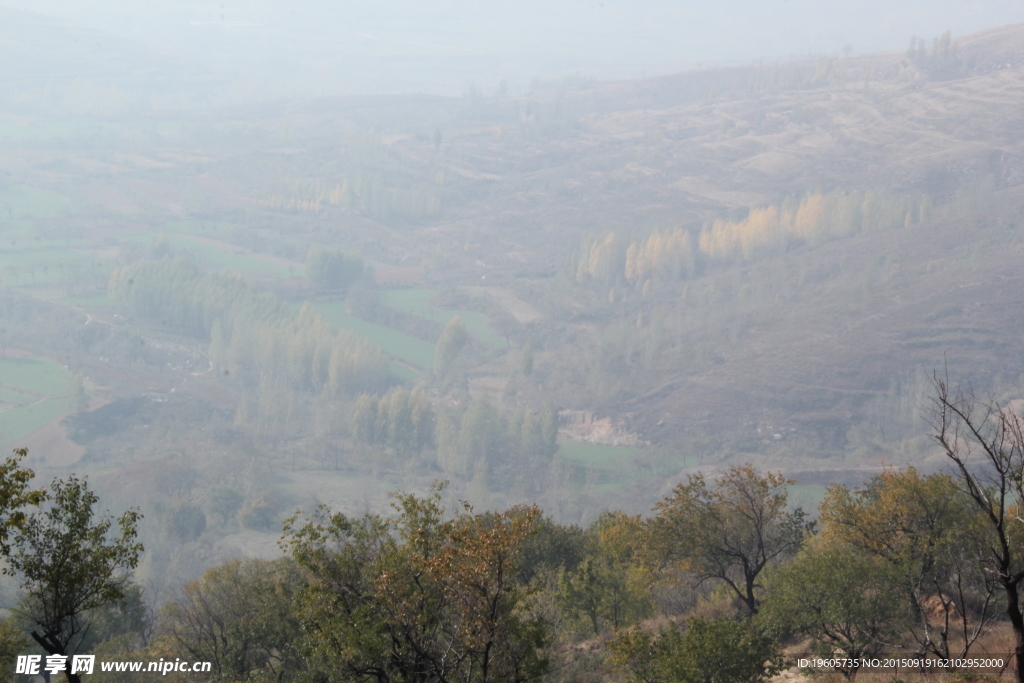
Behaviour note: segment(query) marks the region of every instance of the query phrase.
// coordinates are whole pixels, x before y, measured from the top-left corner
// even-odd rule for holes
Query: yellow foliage
[[[824,197],[820,194],[812,194],[802,200],[793,222],[792,235],[803,240],[809,240],[821,231],[825,221],[825,204]]]

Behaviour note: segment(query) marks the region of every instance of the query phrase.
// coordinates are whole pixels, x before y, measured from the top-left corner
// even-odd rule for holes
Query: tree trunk
[[[29,635],[50,655],[59,655],[66,656],[61,647],[53,641],[49,634],[42,636],[33,631]],[[68,657],[64,673],[68,683],[81,683],[81,677],[76,673],[71,673],[71,657]],[[50,676],[45,675],[48,681]]]
[[[1018,583],[1004,583],[1007,602],[1006,610],[1012,627],[1015,639],[1015,647],[1014,652],[1016,671],[1016,683],[1024,683],[1024,616],[1021,611],[1019,603]]]

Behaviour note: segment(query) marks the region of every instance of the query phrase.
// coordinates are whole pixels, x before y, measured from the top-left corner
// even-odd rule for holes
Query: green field
[[[81,306],[102,308],[111,307],[116,305],[109,297],[106,292],[100,292],[89,295],[83,296],[66,296],[58,299],[63,303],[75,306]]]
[[[639,446],[615,446],[592,444],[559,437],[558,441],[559,449],[557,455],[576,465],[584,467],[598,477],[593,483],[597,491],[618,491],[636,481],[638,477],[646,477],[650,476],[665,477],[672,476],[682,469],[697,464],[694,458],[666,455],[665,451]],[[638,466],[638,461],[647,465],[643,470]]]
[[[7,403],[11,403],[20,405],[29,402],[29,398],[23,394],[3,389],[0,389],[0,402]]]
[[[206,265],[216,269],[229,269],[240,274],[258,277],[281,278],[304,277],[304,270],[265,260],[241,247],[226,243],[222,246],[204,243],[190,238],[197,237],[223,240],[224,232],[233,224],[213,221],[175,221],[166,223],[167,231],[134,233],[121,236],[123,241],[137,243],[147,248],[152,247],[159,238],[163,237],[176,253],[189,253]]]
[[[0,446],[5,447],[74,409],[75,397],[71,395],[71,373],[58,363],[44,358],[28,357],[24,358],[0,358],[0,401],[18,404],[0,413]],[[20,389],[38,398],[32,398],[11,389]]]
[[[633,459],[644,452],[644,448],[600,445],[560,438],[558,442],[559,448],[558,454],[575,463],[593,469],[620,471],[630,471],[633,466]]]
[[[643,449],[631,447],[621,447],[593,444],[567,439],[558,438],[559,449],[557,455],[576,465],[584,467],[596,477],[591,483],[597,491],[615,492],[632,483],[636,478],[637,472],[634,466],[634,458],[642,453]]]
[[[64,367],[51,360],[37,357],[27,357],[23,358],[0,358],[0,388],[4,385],[28,391],[41,396],[59,396],[68,394],[71,375]]]
[[[5,448],[25,436],[73,410],[75,405],[75,396],[58,396],[27,405],[16,407],[0,413],[0,447]]]
[[[62,275],[69,266],[78,267],[89,264],[96,260],[94,257],[69,249],[60,247],[33,247],[15,248],[0,248],[0,267],[3,271],[5,284],[12,285],[24,285],[58,283],[62,281]]]
[[[69,247],[75,243],[73,239],[51,239],[57,220],[64,212],[68,200],[60,195],[23,186],[11,186],[0,191],[0,231],[4,237],[0,241],[0,285],[7,287],[58,284],[86,269],[92,269],[104,261]]]
[[[186,235],[169,233],[165,236],[173,248],[178,251],[190,252],[206,263],[216,268],[226,268],[245,275],[278,278],[303,277],[303,270],[264,260],[239,248],[234,249],[207,244],[190,239]]]
[[[505,348],[506,340],[494,331],[487,316],[474,311],[445,309],[432,306],[429,302],[437,296],[435,291],[427,289],[403,288],[405,289],[390,289],[382,291],[386,304],[391,308],[416,315],[440,323],[446,323],[457,314],[462,320],[468,333],[479,340],[498,348]]]
[[[67,200],[61,195],[20,185],[6,188],[0,193],[0,219],[6,224],[11,221],[16,222],[31,219],[55,218],[63,213]],[[4,230],[5,234],[9,234],[10,230]]]
[[[344,302],[337,301],[333,302],[316,302],[311,305],[322,315],[324,319],[336,329],[345,329],[364,339],[390,355],[424,369],[431,369],[434,365],[435,348],[432,344],[387,327],[359,319],[348,313]]]

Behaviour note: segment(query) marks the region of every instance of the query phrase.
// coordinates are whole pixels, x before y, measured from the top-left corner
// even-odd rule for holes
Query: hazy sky
[[[837,54],[849,45],[856,52],[905,49],[912,35],[932,38],[949,29],[956,35],[1024,20],[1024,3],[1019,0],[956,1],[944,0],[719,0],[715,2],[620,0],[517,0],[513,2],[408,0],[361,1],[323,0],[0,0],[1,4],[87,25],[178,57],[187,57],[271,95],[414,91],[456,95],[472,82],[487,94],[505,77],[511,93],[525,89],[533,77],[549,78],[576,72],[601,80],[667,73],[702,65],[744,63],[812,54]]]

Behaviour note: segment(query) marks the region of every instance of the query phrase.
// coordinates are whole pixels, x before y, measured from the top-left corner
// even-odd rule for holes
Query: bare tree
[[[935,393],[930,419],[935,432],[934,437],[954,464],[959,484],[975,503],[990,526],[992,533],[985,569],[995,576],[1005,595],[1005,609],[1015,637],[1014,657],[1017,683],[1024,683],[1024,615],[1021,610],[1020,591],[1024,575],[1024,519],[1020,514],[1024,507],[1024,419],[1007,406],[993,400],[980,400],[970,387],[950,387],[948,375],[940,379],[937,373],[932,376]]]

